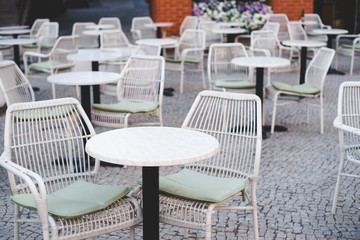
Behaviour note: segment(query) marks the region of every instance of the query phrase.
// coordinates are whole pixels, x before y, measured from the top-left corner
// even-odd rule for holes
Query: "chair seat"
[[[159,176],[159,191],[167,193],[180,197],[184,197],[188,199],[210,202],[218,202],[222,201],[231,196],[245,189],[248,184],[248,179],[230,178],[224,178],[211,176],[186,169],[184,169],[179,172],[175,174],[164,176]]]
[[[306,34],[309,36],[326,36],[324,34],[313,32],[307,32]]]
[[[320,93],[320,90],[311,85],[310,83],[306,83],[298,85],[290,85],[285,83],[279,82],[274,81],[272,84],[275,89],[282,91],[291,92],[299,94],[315,94]]]
[[[165,61],[169,63],[179,63],[179,64],[181,63],[181,59],[177,59],[165,58]],[[198,60],[185,60],[185,63],[194,64],[198,64],[200,63],[200,59]]]
[[[351,44],[344,44],[340,46],[347,49],[352,49],[353,47],[353,45]],[[356,44],[355,47],[356,50],[360,50],[360,44]]]
[[[122,186],[99,185],[84,181],[85,180],[79,180],[62,189],[47,195],[48,199],[48,212],[56,216],[64,218],[72,218],[80,216],[106,208],[109,205],[125,196],[131,189],[130,187]],[[12,201],[25,208],[36,210],[37,208],[33,198],[32,194],[19,194],[11,197]]]
[[[250,82],[246,80],[216,80],[215,82],[214,80],[214,85],[219,88],[239,89],[244,89],[255,88],[256,86],[255,84]]]
[[[92,107],[97,110],[99,110],[111,112],[122,112],[127,113],[125,112],[132,113],[141,113],[150,112],[155,110],[158,108],[159,104],[155,102],[143,102],[126,100],[122,100],[115,104],[93,104]]]
[[[29,67],[32,69],[48,70],[52,69],[50,67],[50,62],[48,61],[44,61],[42,62],[29,64],[31,65]],[[73,63],[61,62],[56,61],[52,61],[51,64],[52,68],[66,68],[74,66],[74,64]]]

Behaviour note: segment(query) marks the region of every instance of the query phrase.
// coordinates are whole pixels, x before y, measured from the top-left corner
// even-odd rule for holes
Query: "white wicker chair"
[[[238,57],[246,57],[248,56],[244,46],[240,43],[213,43],[210,47],[208,58],[207,67],[210,90],[214,89],[217,90],[221,89],[225,91],[238,91],[254,93],[256,85],[253,81],[248,67],[236,66],[230,63],[232,59]]]
[[[22,51],[27,51],[42,52],[48,52],[54,45],[59,35],[59,26],[58,22],[46,22],[42,23],[39,29],[36,34],[37,35],[31,36],[36,39],[36,43],[35,44],[31,44],[21,45]]]
[[[247,182],[242,186],[235,184],[239,188],[218,202],[212,201],[198,200],[205,198],[206,194],[194,197],[189,195],[183,196],[169,194],[162,188],[166,178],[172,176],[160,177],[160,194],[159,198],[160,204],[160,222],[185,228],[185,238],[188,234],[188,228],[206,230],[206,240],[211,240],[212,215],[215,210],[251,210],[253,217],[254,238],[258,239],[258,228],[257,211],[256,188],[260,163],[262,138],[261,101],[256,95],[213,91],[202,91],[198,95],[183,124],[183,128],[204,132],[217,138],[220,143],[221,148],[218,154],[206,160],[184,166],[186,171],[196,175],[202,175],[194,179],[188,178],[187,182],[193,182],[192,187],[194,193],[207,191],[210,196],[216,197],[219,189],[224,186],[219,186],[220,182],[228,187],[227,181]],[[183,187],[180,179],[177,183],[181,186],[173,188],[169,185],[168,190],[175,191]],[[140,200],[142,196],[142,192],[140,188],[133,194]],[[244,200],[239,203],[234,204],[231,200],[241,196]]]
[[[204,30],[206,35],[205,42],[205,46],[207,50],[210,48],[211,44],[216,43],[222,43],[223,41],[223,37],[221,33],[215,33],[211,30],[218,28],[218,24],[216,22],[212,21],[200,21],[199,24],[199,29]]]
[[[266,31],[272,31],[274,32],[276,36],[278,36],[280,27],[280,24],[277,22],[269,22],[267,21],[261,29],[261,30]]]
[[[288,29],[287,23],[288,25],[289,21],[289,20],[286,14],[278,13],[280,14],[268,14],[267,18],[267,22],[275,22],[279,23],[280,27],[279,28],[278,39],[281,41],[288,40],[290,39]]]
[[[179,32],[180,36],[185,32],[185,30],[189,29],[193,29],[194,30],[198,29],[199,21],[199,17],[193,16],[186,16],[183,20],[180,26]]]
[[[340,35],[336,36],[336,48],[335,67],[337,70],[338,66],[338,56],[340,55],[347,56],[351,58],[350,63],[350,75],[352,75],[353,74],[355,57],[356,58],[360,58],[360,34],[347,34],[345,35]]]
[[[15,62],[11,61],[4,61],[0,63],[0,86],[1,90],[4,95],[5,100],[8,107],[14,103],[27,102],[31,102],[35,101],[35,96],[31,84]]]
[[[134,17],[132,20],[131,28],[130,31],[132,34],[133,40],[135,41],[140,39],[155,38],[156,36],[156,28],[146,27],[143,25],[148,24],[153,24],[153,20],[149,17]]]
[[[187,29],[181,36],[178,43],[175,46],[174,55],[170,57],[165,56],[166,62],[166,70],[180,71],[180,93],[183,93],[184,75],[184,71],[194,71],[201,72],[202,76],[203,86],[204,90],[206,87],[203,64],[205,45],[205,32],[202,30]]]
[[[360,162],[360,107],[359,103],[360,99],[360,83],[357,81],[353,82],[343,82],[340,86],[338,100],[338,111],[336,119],[334,121],[334,127],[338,129],[339,134],[340,152],[340,161],[333,201],[332,213],[335,214],[341,185],[343,177],[351,177],[360,178],[360,175],[358,171]]]
[[[274,68],[270,68],[268,71],[268,78],[267,82],[265,86],[271,85],[271,73],[279,73],[286,72],[299,71],[299,62],[293,60],[293,56],[300,56],[299,50],[296,48],[283,46],[278,39],[276,34],[272,31],[268,30],[261,30],[259,31],[253,31],[251,34],[250,47],[250,51],[255,55],[261,55],[266,56],[287,58],[291,61],[290,65],[286,67]]]
[[[324,25],[319,15],[314,13],[309,14],[308,12],[308,14],[304,14],[304,21],[307,22],[307,21],[312,22],[316,22],[316,24],[308,24],[304,26],[305,32],[307,33],[309,41],[310,40],[323,41],[327,42],[327,35],[323,34],[318,34],[311,32],[315,29],[331,29],[331,26],[329,25]]]
[[[75,22],[73,25],[72,30],[72,34],[73,36],[77,35],[79,37],[79,41],[78,48],[81,49],[90,49],[97,48],[99,47],[98,38],[97,36],[93,35],[87,35],[82,32],[89,29],[87,28],[90,26],[95,26],[97,25],[93,22]]]
[[[288,28],[290,39],[291,40],[309,40],[309,39],[304,29],[301,25],[301,22],[297,21],[292,21],[288,23]],[[316,51],[320,48],[308,48],[308,52],[311,52],[314,56],[316,53]]]
[[[67,55],[77,52],[78,44],[78,36],[64,36],[60,37],[56,40],[55,44],[49,53],[45,54],[33,52],[24,52],[23,59],[26,78],[32,71],[37,71],[49,73],[52,75],[62,71],[69,71],[75,66],[74,62],[67,59]],[[28,64],[28,58],[36,58],[39,60],[33,63]],[[55,84],[52,85],[53,98],[56,98],[55,88]]]
[[[14,104],[9,107],[6,114],[5,133],[5,147],[0,159],[0,165],[8,171],[10,184],[13,195],[12,199],[15,203],[15,239],[19,239],[19,224],[40,223],[38,230],[43,233],[43,239],[81,239],[93,237],[130,227],[130,237],[134,239],[134,225],[140,223],[142,218],[142,212],[136,200],[131,197],[125,197],[130,188],[118,186],[112,186],[106,193],[116,188],[117,194],[112,198],[104,199],[104,206],[97,206],[91,209],[83,209],[92,201],[99,201],[99,191],[103,192],[105,186],[95,185],[96,179],[100,164],[99,160],[92,161],[84,151],[87,140],[96,134],[80,103],[76,99],[70,98],[52,100]],[[72,194],[67,194],[63,191],[72,191]]]
[[[113,27],[111,28],[107,28],[109,31],[110,29],[117,30],[122,30],[121,22],[119,18],[117,17],[101,17],[99,20],[98,24],[100,25],[104,24],[105,25],[110,24],[108,25],[113,25]]]
[[[120,79],[117,85],[117,95],[119,102],[114,104],[92,104],[92,122],[96,125],[115,128],[125,128],[131,125],[158,125],[162,126],[162,105],[164,82],[164,61],[163,57],[157,56],[143,56],[138,55],[130,57],[121,73]],[[147,115],[150,119],[147,118],[138,120],[131,123],[128,120],[130,116],[135,116],[138,115]],[[157,121],[152,121],[155,116]]]
[[[154,45],[140,44],[137,48],[133,55],[141,55],[156,56],[160,56],[161,50],[161,46],[159,45]]]
[[[274,130],[277,106],[281,106],[286,104],[297,103],[303,103],[307,106],[306,110],[307,114],[307,122],[309,122],[309,105],[315,106],[320,108],[320,129],[321,135],[324,131],[323,120],[323,91],[325,79],[328,71],[330,67],[335,54],[335,50],[323,47],[318,51],[309,64],[306,70],[305,79],[305,83],[298,85],[291,85],[274,81],[271,86],[266,88],[267,92],[267,96],[274,102],[272,119],[271,128],[271,134],[273,134]],[[316,99],[319,98],[320,102],[319,104],[314,104],[309,102],[309,99]],[[281,98],[281,94],[285,94],[286,101],[282,102],[278,102]],[[289,100],[289,96],[296,96],[293,100]],[[302,98],[296,98],[297,96]]]

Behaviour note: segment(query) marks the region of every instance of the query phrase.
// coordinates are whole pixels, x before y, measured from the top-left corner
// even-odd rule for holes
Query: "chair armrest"
[[[46,190],[45,185],[41,176],[34,172],[19,165],[15,163],[10,160],[10,154],[8,151],[4,151],[0,158],[0,166],[4,167],[8,171],[12,173],[18,177],[24,180],[29,187],[30,190],[34,198],[36,204],[38,204],[40,200],[46,200],[47,198],[47,194]]]
[[[333,126],[338,129],[341,130],[345,131],[352,134],[360,136],[360,129],[349,126],[342,123],[341,118],[342,117],[336,117],[333,123]]]
[[[183,51],[181,55],[182,61],[183,62],[184,62],[186,58],[186,55],[191,52],[201,51],[202,52],[206,49],[202,48],[188,48],[184,50]]]
[[[250,52],[252,56],[255,56],[256,53],[260,53],[268,57],[272,56],[271,55],[271,52],[267,49],[261,49],[250,47]]]
[[[131,29],[130,32],[134,34],[134,36],[135,34],[137,39],[133,39],[135,40],[137,40],[141,39],[141,32],[142,31],[138,30]]]
[[[36,52],[34,52],[26,51],[26,53],[25,51],[23,55],[24,57],[29,56],[43,58],[47,58],[51,55],[49,54],[44,54]]]

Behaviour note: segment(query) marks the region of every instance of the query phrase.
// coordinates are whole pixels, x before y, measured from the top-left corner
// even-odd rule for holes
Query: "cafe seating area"
[[[58,35],[63,22],[40,18],[33,25],[18,29],[0,29],[0,47],[11,46],[11,50],[0,56],[0,133],[4,136],[0,142],[0,191],[1,232],[5,239],[202,239],[360,239],[359,222],[360,121],[360,62],[356,60],[360,36],[324,24],[317,14],[306,14],[303,22],[290,20],[285,13],[268,14],[264,27],[250,33],[238,23],[220,24],[205,17],[186,16],[179,27],[179,35],[171,36],[165,32],[173,22],[158,22],[146,15],[132,17],[132,21],[116,16],[101,16],[95,21],[75,21],[70,30],[71,35]],[[54,27],[57,36],[42,36],[42,25]],[[9,39],[33,39],[30,44],[9,43]]]

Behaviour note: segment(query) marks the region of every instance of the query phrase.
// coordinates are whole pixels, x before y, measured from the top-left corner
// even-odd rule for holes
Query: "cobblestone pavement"
[[[338,69],[347,72],[346,76],[328,75],[326,79],[324,91],[324,108],[325,130],[324,134],[320,134],[319,109],[310,108],[310,124],[306,124],[305,106],[301,104],[278,107],[277,123],[288,128],[288,132],[276,132],[268,138],[263,141],[261,163],[257,191],[259,230],[261,239],[360,239],[359,219],[360,213],[360,202],[359,179],[348,178],[344,180],[340,192],[337,212],[334,216],[331,212],[331,208],[339,160],[339,153],[338,134],[332,124],[336,115],[338,90],[340,84],[345,81],[358,81],[360,76],[359,63],[355,65],[355,72],[353,76],[348,75],[350,62],[348,58],[340,58],[341,65]],[[184,94],[178,94],[180,73],[166,71],[165,87],[175,87],[175,96],[164,98],[163,110],[164,126],[180,127],[190,107],[198,92],[203,90],[199,73],[186,73]],[[213,215],[213,224],[212,233],[213,239],[253,239],[252,216],[251,212],[221,211]],[[6,171],[0,168],[0,239],[13,239],[13,205],[9,198],[11,193]],[[137,187],[136,180],[141,177],[141,168],[128,166],[127,168],[109,167],[101,167],[99,178],[99,183],[110,184],[124,184]],[[51,99],[51,86],[46,80],[46,74],[37,74],[30,78],[32,85],[40,87],[40,91],[35,93],[37,100]],[[183,239],[184,230],[170,225],[161,224],[160,229],[161,239]],[[26,224],[21,227],[21,239],[42,239],[40,225]],[[97,238],[101,239],[127,239],[129,235],[129,230],[122,230]],[[74,87],[56,86],[58,97],[76,96]],[[297,75],[293,73],[279,74],[279,80],[295,84]],[[272,110],[272,102],[266,98],[266,123],[269,124]],[[189,239],[204,238],[204,231],[190,230]],[[178,171],[179,167],[163,167],[159,169],[162,175]],[[5,115],[2,111],[0,118],[0,134],[3,134]],[[107,96],[102,96],[102,102],[114,102],[115,98]],[[136,239],[142,239],[142,228],[137,228],[136,233]],[[110,129],[95,127],[97,134]],[[0,153],[3,149],[3,139],[0,138]],[[359,171],[359,167],[354,167],[354,171]],[[234,202],[240,202],[240,198]]]

